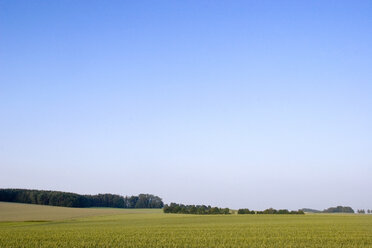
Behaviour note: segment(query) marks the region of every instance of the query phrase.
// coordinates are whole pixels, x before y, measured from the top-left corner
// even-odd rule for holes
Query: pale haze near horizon
[[[372,69],[372,3],[368,1],[324,1],[318,2],[278,1],[167,1],[3,1],[0,6],[0,187],[57,190],[87,194],[112,193],[127,195],[150,193],[161,196],[166,203],[204,204],[222,207],[260,209],[269,207],[295,209],[306,207],[320,209],[340,205],[372,209]]]

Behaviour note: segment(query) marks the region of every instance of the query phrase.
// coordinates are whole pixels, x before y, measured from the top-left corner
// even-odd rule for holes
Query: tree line
[[[202,205],[186,205],[174,203],[170,203],[169,205],[165,203],[163,210],[164,213],[171,213],[192,214],[199,214],[203,215],[210,214],[230,214],[230,209],[228,208],[221,208],[208,206]]]
[[[351,207],[345,206],[338,206],[336,207],[331,207],[327,209],[323,210],[323,213],[354,213],[354,211]]]
[[[238,214],[304,214],[304,211],[300,210],[296,211],[290,211],[286,209],[282,209],[278,210],[271,208],[270,208],[263,211],[257,211],[246,209],[240,209],[238,210]]]
[[[36,204],[69,207],[77,207],[81,208],[92,207],[102,207],[125,208],[161,208],[165,205],[160,197],[149,194],[140,194],[137,196],[124,196],[113,194],[83,195],[74,193],[55,191],[38,190],[18,189],[0,189],[0,201]]]
[[[369,213],[367,214],[372,214],[372,210],[371,209],[367,209],[367,211],[363,209],[359,209],[358,208],[357,213],[362,214]]]
[[[300,210],[303,210],[304,212],[315,213],[354,213],[354,211],[351,207],[345,206],[339,206],[335,207],[331,207],[326,209],[322,211],[308,208],[304,208]]]

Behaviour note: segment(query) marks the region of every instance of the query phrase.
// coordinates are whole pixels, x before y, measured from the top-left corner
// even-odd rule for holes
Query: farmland
[[[372,247],[372,215],[340,214],[275,215],[198,215],[164,214],[161,210],[151,209],[76,209],[0,202],[0,247],[161,247],[336,247]]]

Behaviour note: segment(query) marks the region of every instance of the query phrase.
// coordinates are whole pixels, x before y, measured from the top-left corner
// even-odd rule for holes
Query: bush
[[[164,214],[165,213],[172,213],[193,214],[198,214],[202,215],[207,214],[230,214],[230,209],[228,208],[221,208],[208,206],[202,205],[187,205],[172,203],[169,205],[165,205],[163,209]]]

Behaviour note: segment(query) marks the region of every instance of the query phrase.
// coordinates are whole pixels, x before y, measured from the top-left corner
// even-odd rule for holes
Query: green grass
[[[37,213],[34,221],[0,222],[0,247],[311,247],[346,247],[372,247],[372,215],[362,215],[313,214],[305,215],[232,215],[206,216],[171,214],[164,214],[158,210],[127,210],[105,209],[77,209],[85,217],[76,219],[71,215],[66,220],[58,219],[52,220],[51,215],[44,219]],[[70,212],[70,208],[57,208],[63,212]],[[32,205],[21,204],[25,210]],[[94,215],[90,215],[92,210],[98,211]],[[30,220],[30,215],[27,213],[26,217]],[[43,206],[37,206],[43,208],[50,208]],[[24,215],[20,211],[19,216]],[[7,215],[1,212],[1,216]]]

